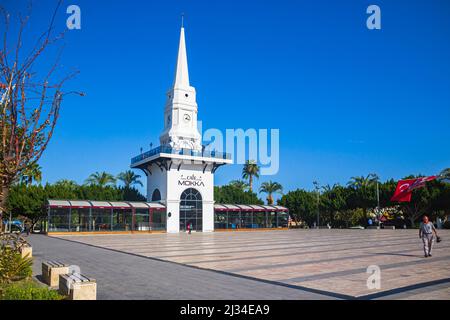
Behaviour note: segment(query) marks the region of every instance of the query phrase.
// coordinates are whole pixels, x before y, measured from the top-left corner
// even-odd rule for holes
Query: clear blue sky
[[[65,4],[57,18],[57,27],[63,31],[66,17],[65,8],[70,4],[80,5],[82,13],[82,30],[68,32],[65,39],[64,66],[77,68],[82,73],[66,87],[86,92],[86,97],[70,97],[65,100],[56,133],[41,161],[44,181],[53,182],[64,177],[82,183],[91,172],[106,171],[116,174],[129,168],[130,158],[138,153],[141,146],[148,150],[149,143],[157,144],[162,127],[165,93],[172,83],[180,26],[180,13],[184,11],[191,83],[198,91],[199,117],[207,128],[280,128],[280,172],[275,176],[261,177],[257,183],[271,179],[280,182],[287,191],[300,187],[310,189],[314,179],[323,184],[346,183],[350,177],[375,172],[383,179],[400,178],[409,174],[434,174],[450,164],[450,2],[446,0],[390,1],[281,0],[273,1],[254,0],[250,1],[98,1],[76,0]],[[50,17],[55,0],[35,1],[32,27],[25,39],[32,39]],[[371,4],[380,5],[382,13],[382,31],[369,31],[366,27],[366,7]],[[235,165],[218,169],[215,184],[220,185],[240,176],[241,166]],[[26,1],[2,0],[9,9],[16,12]]]

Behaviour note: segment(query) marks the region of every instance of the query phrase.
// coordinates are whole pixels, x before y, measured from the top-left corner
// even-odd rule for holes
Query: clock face
[[[183,118],[185,122],[189,122],[191,119],[190,115],[188,114],[184,114],[184,117]]]

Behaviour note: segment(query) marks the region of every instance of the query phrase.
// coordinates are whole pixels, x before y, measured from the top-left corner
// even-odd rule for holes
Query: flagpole
[[[379,183],[377,180],[377,206],[379,210],[380,207],[380,200],[379,187]]]

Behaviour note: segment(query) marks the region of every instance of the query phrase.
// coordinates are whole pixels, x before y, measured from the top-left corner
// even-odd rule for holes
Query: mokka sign
[[[199,187],[203,187],[205,186],[203,181],[201,177],[196,177],[195,174],[194,174],[186,176],[182,175],[178,181],[178,185],[180,186]]]

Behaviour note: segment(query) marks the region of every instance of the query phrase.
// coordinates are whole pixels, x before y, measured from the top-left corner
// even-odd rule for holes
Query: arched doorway
[[[191,223],[193,231],[202,231],[202,197],[199,191],[193,188],[189,188],[184,191],[181,195],[180,200],[180,231],[186,231],[187,223]]]
[[[161,199],[161,194],[159,190],[160,189],[155,189],[152,195],[152,197],[151,201],[160,201]]]

